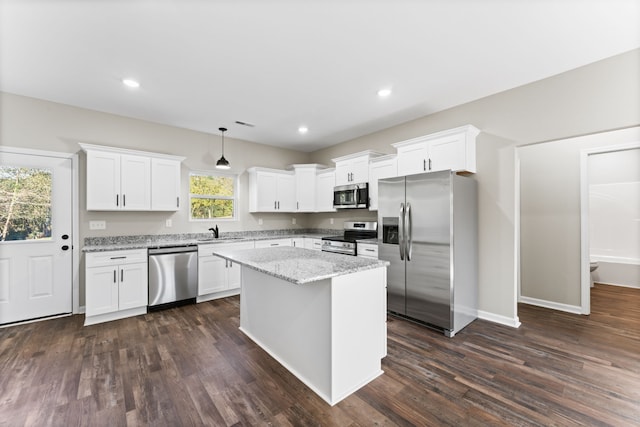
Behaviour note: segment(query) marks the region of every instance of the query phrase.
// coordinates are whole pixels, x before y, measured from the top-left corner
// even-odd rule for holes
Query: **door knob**
[[[70,239],[68,238],[70,237],[66,234],[65,234],[60,237],[64,240]]]
[[[65,251],[69,249],[69,246],[68,245],[64,245],[60,248]]]

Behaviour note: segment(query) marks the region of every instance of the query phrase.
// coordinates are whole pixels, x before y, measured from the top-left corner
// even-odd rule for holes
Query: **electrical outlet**
[[[258,218],[258,225],[263,225],[263,221],[262,218]]]
[[[170,227],[172,227],[172,219],[166,219],[165,224],[165,226],[169,228]]]
[[[333,225],[334,223],[334,218],[330,218],[330,224]]]
[[[90,230],[102,230],[106,229],[106,221],[91,221],[90,220],[89,225]]]
[[[292,218],[292,224],[295,225],[296,223],[296,218]]]

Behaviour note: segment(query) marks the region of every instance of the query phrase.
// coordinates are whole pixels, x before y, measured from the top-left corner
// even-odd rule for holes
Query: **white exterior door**
[[[71,313],[73,288],[72,275],[72,159],[45,155],[27,154],[0,151],[0,325],[59,314]]]

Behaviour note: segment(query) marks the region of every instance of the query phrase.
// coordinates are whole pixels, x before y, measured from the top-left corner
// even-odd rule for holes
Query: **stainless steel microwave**
[[[337,209],[352,208],[368,208],[369,204],[368,183],[361,183],[357,184],[352,184],[334,187],[334,192],[333,207]]]

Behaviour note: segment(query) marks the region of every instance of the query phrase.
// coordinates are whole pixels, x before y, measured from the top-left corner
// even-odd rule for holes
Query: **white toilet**
[[[593,273],[598,267],[598,261],[590,261],[590,276],[591,280],[590,285],[592,288],[594,285]]]

